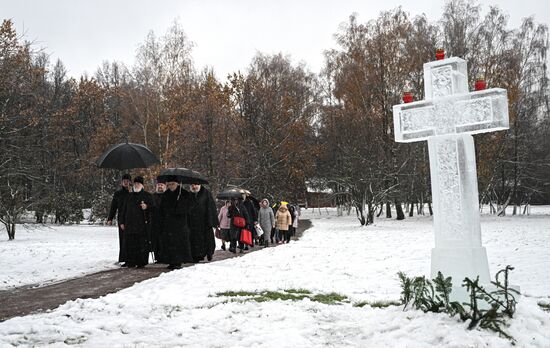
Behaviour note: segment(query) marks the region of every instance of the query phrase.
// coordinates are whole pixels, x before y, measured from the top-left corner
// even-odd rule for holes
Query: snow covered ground
[[[49,225],[18,225],[14,241],[8,241],[5,231],[0,230],[0,262],[3,268],[0,274],[0,290],[27,285],[41,285],[65,279],[78,277],[87,274],[118,267],[118,232],[117,227],[81,225],[69,225],[65,226]]]
[[[207,264],[201,264],[168,273],[99,299],[71,301],[48,313],[16,318],[0,323],[0,345],[38,346],[75,344],[80,346],[139,347],[153,346],[220,347],[312,347],[324,346],[347,347],[501,347],[511,344],[493,332],[482,330],[467,331],[465,324],[444,314],[427,314],[394,306],[383,309],[367,306],[359,308],[352,305],[360,301],[399,300],[400,287],[396,273],[401,270],[410,275],[428,274],[433,243],[432,223],[429,217],[416,217],[402,221],[378,219],[374,226],[360,227],[354,217],[336,217],[333,210],[328,216],[323,208],[323,214],[304,212],[313,220],[313,226],[300,241],[279,247],[252,253],[244,257]],[[517,267],[511,274],[511,282],[521,286],[524,296],[507,332],[517,339],[519,347],[550,347],[550,313],[542,311],[536,301],[550,302],[550,215],[533,215],[500,218],[489,216],[482,216],[483,241],[487,249],[492,274],[507,264]],[[226,291],[282,291],[291,289],[306,289],[315,294],[335,292],[347,296],[351,303],[329,305],[310,300],[254,302],[215,294]],[[116,251],[116,230],[97,228],[97,234],[79,233],[84,250],[91,244],[98,244],[89,259],[101,258],[112,264]],[[60,244],[45,243],[54,255],[68,249]],[[11,264],[22,272],[32,271],[33,263]],[[77,256],[65,256],[76,262]],[[111,251],[104,250],[107,243]]]

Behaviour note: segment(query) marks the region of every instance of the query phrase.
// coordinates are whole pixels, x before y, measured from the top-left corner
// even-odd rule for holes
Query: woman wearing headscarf
[[[219,225],[222,243],[221,249],[226,251],[226,247],[225,243],[230,240],[229,236],[230,230],[230,224],[231,222],[229,217],[228,216],[228,210],[231,204],[231,202],[229,201],[225,201],[224,205],[221,207],[218,215]]]
[[[275,219],[273,211],[270,206],[268,201],[265,197],[260,203],[260,208],[258,214],[258,223],[264,232],[263,239],[264,247],[268,247],[269,243],[269,236],[272,230],[275,226]]]

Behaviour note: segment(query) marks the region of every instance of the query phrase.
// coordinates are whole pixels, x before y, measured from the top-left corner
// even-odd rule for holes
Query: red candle
[[[410,92],[404,92],[402,99],[404,103],[408,103],[413,102],[413,94]]]
[[[445,53],[444,49],[437,49],[436,52],[436,60],[443,60],[445,57]]]
[[[478,91],[486,89],[487,85],[485,80],[484,77],[478,77],[475,82],[474,89],[475,87],[475,91]]]

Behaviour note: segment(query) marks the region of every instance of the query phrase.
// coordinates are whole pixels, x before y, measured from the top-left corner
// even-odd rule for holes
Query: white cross
[[[434,220],[435,247],[432,251],[431,276],[435,277],[440,270],[444,276],[453,276],[453,283],[459,285],[466,276],[472,278],[479,276],[481,281],[486,283],[490,281],[486,251],[481,242],[475,150],[472,134],[508,129],[508,103],[506,90],[497,88],[472,92],[468,91],[467,64],[465,60],[454,57],[424,64],[425,100],[393,106],[393,113],[395,136],[397,142],[410,142],[428,140]]]

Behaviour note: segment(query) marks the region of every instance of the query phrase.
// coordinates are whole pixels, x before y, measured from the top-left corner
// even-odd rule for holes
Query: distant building
[[[306,182],[306,195],[304,205],[307,208],[329,207],[333,207],[334,203],[332,198],[333,190],[329,188],[323,183],[319,181],[315,180],[310,181]]]

